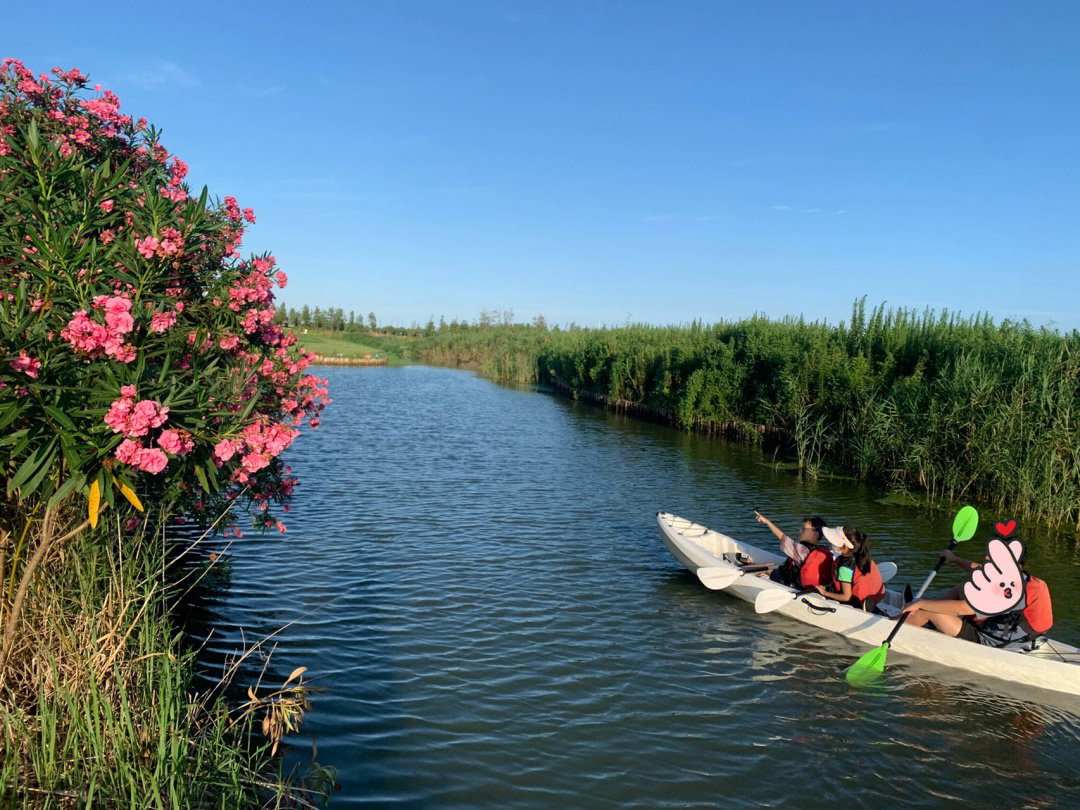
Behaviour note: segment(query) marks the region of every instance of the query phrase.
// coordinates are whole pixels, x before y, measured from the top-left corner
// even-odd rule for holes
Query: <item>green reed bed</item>
[[[999,511],[1080,527],[1080,333],[1063,334],[1014,322],[995,323],[987,316],[968,317],[878,307],[868,314],[862,301],[855,303],[850,323],[835,325],[789,318],[779,321],[756,317],[732,323],[678,327],[631,326],[613,329],[546,330],[522,325],[445,330],[415,343],[414,354],[422,362],[471,367],[492,378],[523,382],[555,382],[575,393],[610,403],[633,403],[686,429],[735,431],[748,437],[781,434],[799,466],[814,474],[823,463],[843,467],[861,476],[943,500],[975,499],[991,504]]]

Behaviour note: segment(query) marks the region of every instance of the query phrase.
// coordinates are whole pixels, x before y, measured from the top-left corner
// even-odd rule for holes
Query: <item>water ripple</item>
[[[876,504],[874,490],[847,482],[803,482],[764,467],[757,452],[610,415],[547,395],[498,387],[465,373],[427,368],[369,369],[326,368],[335,400],[318,431],[301,438],[289,456],[301,482],[285,537],[246,536],[230,548],[231,585],[198,606],[214,632],[202,653],[210,676],[237,647],[294,622],[276,638],[275,673],[306,665],[319,693],[295,747],[301,757],[317,739],[320,761],[337,766],[342,787],[331,806],[416,808],[499,807],[724,808],[868,806],[993,808],[1080,807],[1080,707],[1047,703],[1041,695],[1002,693],[995,683],[897,657],[881,686],[853,692],[841,676],[860,648],[704,589],[669,556],[655,536],[652,512],[667,509],[766,544],[769,538],[751,519],[756,507],[791,529],[809,512],[868,527],[878,559],[893,559],[905,573],[927,567],[949,520]],[[1062,540],[1032,538],[1031,562],[1052,584],[1060,638],[1075,642],[1080,606],[1080,561],[1054,567]]]

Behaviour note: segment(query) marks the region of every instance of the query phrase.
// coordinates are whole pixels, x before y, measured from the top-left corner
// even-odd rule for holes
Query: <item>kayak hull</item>
[[[934,630],[904,625],[890,644],[890,650],[947,666],[1034,687],[1080,696],[1080,648],[1051,640],[1032,651],[1000,649],[947,636]],[[888,615],[873,614],[826,599],[817,594],[797,595],[793,589],[754,574],[742,574],[725,592],[751,603],[764,591],[781,589],[792,594],[793,599],[773,612],[838,634],[868,647],[880,646],[893,627],[903,599],[899,592],[887,589],[885,599],[878,607]],[[738,569],[723,556],[743,553],[757,563],[782,563],[784,558],[682,518],[666,513],[657,513],[658,528],[665,546],[684,567],[695,574],[699,568],[728,567]]]

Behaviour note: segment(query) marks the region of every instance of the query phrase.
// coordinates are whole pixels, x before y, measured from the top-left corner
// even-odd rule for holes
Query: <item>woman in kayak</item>
[[[832,545],[838,556],[835,563],[831,590],[823,585],[817,586],[818,593],[827,598],[870,611],[885,597],[884,584],[876,563],[872,559],[869,541],[864,533],[852,527],[825,527],[822,531],[823,537]]]
[[[833,562],[831,553],[820,544],[825,521],[819,516],[814,515],[803,519],[797,543],[778,528],[772,522],[755,510],[756,521],[765,524],[780,542],[781,551],[788,557],[784,564],[775,569],[770,576],[774,581],[795,587],[811,588],[831,582],[833,573]]]
[[[1016,561],[1025,584],[1024,597],[1012,610],[1002,614],[990,616],[981,615],[962,597],[962,585],[950,591],[947,597],[959,594],[958,598],[920,599],[905,606],[902,612],[910,614],[906,624],[917,626],[929,625],[947,635],[1000,648],[1014,642],[1031,640],[1049,631],[1053,623],[1051,600],[1046,582],[1029,574],[1025,567],[1026,547]],[[975,571],[983,566],[960,557],[949,551],[944,551],[941,556],[964,570]]]

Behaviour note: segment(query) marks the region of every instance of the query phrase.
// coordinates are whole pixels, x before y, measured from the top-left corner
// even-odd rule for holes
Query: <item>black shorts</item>
[[[958,638],[969,641],[979,643],[980,641],[978,632],[974,624],[966,618],[962,618],[962,627],[957,635]]]

